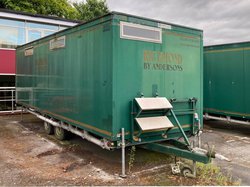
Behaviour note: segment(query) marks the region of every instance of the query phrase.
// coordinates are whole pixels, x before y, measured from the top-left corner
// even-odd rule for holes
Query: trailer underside
[[[204,119],[207,120],[211,120],[209,119],[223,121],[230,123],[233,123],[246,125],[250,125],[249,119],[242,116],[241,118],[229,115],[230,114],[223,114],[207,113],[207,111],[204,115]]]
[[[195,168],[195,162],[209,163],[214,156],[214,152],[210,150],[205,150],[198,147],[195,147],[199,141],[198,133],[195,137],[192,146],[186,136],[184,131],[182,130],[184,134],[183,138],[187,140],[183,142],[179,140],[175,139],[170,139],[163,141],[154,141],[146,143],[139,143],[138,146],[145,149],[162,153],[167,154],[171,154],[177,157],[185,158],[193,161],[193,168],[189,170],[192,171],[192,174],[188,173],[188,174],[193,176],[196,173]],[[55,128],[54,132],[57,138],[59,131],[59,137],[61,130],[65,130],[77,135],[105,149],[110,150],[117,148],[121,148],[122,152],[122,172],[121,176],[124,177],[126,176],[125,167],[125,147],[133,145],[125,140],[125,135],[123,127],[121,130],[121,140],[116,142],[109,141],[108,139],[96,136],[93,134],[65,122],[43,114],[31,108],[26,107],[22,105],[22,112],[26,111],[34,115],[40,119],[44,121],[45,127],[49,125],[50,127]],[[172,167],[173,172],[174,171],[173,167],[179,167],[179,163],[175,163]],[[182,128],[180,125],[180,132]]]

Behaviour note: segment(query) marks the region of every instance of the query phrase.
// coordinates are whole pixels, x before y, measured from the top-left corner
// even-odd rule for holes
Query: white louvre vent
[[[30,48],[26,48],[24,51],[24,56],[32,56],[34,51],[34,48],[32,47],[28,47]]]
[[[60,37],[50,40],[50,50],[61,48],[65,47],[65,36],[61,36],[63,37]]]

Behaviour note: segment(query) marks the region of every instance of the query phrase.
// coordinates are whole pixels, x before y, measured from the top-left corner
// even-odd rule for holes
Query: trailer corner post
[[[23,104],[21,107],[21,122],[23,122]]]
[[[125,135],[124,128],[122,128],[121,131],[121,136],[122,140],[121,144],[122,152],[122,174],[120,175],[122,178],[126,178],[125,165]]]

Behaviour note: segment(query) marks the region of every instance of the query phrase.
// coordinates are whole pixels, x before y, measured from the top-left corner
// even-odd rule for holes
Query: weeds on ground
[[[128,172],[131,173],[132,168],[134,165],[135,158],[136,148],[137,147],[133,146],[130,148],[129,158],[128,167]]]
[[[197,163],[197,174],[198,184],[201,185],[212,185],[227,186],[231,185],[236,186],[240,185],[240,181],[239,180],[237,181],[233,180],[232,176],[228,174],[223,174],[218,166],[211,164],[207,164]]]

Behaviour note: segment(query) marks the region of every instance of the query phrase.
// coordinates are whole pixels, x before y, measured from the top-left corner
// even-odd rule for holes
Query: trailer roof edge
[[[119,12],[115,11],[113,11],[108,14],[114,14],[118,15],[116,14],[120,15],[131,16],[136,18],[148,20],[156,22],[159,22],[172,25],[174,26],[181,27],[194,30],[202,32],[204,31],[200,29],[187,26],[176,24],[169,22],[161,21],[163,20],[153,19],[149,18],[135,15],[126,13]]]
[[[210,45],[204,46],[204,48],[215,47],[219,46],[217,47],[231,45],[244,44],[250,44],[250,41],[243,41],[241,42],[236,42],[228,43],[220,44]]]
[[[166,22],[159,20],[152,19],[144,17],[142,17],[134,15],[124,13],[120,12],[112,11],[108,13],[101,16],[95,18],[88,21],[84,22],[83,21],[76,25],[63,30],[59,31],[55,33],[33,41],[16,47],[16,49],[22,47],[35,41],[49,37],[52,35],[58,34],[65,31],[79,26],[82,25],[92,22],[99,19],[107,16],[118,15],[122,15],[129,16],[137,18],[151,21],[158,22],[166,24],[169,24],[175,26],[184,28],[193,30],[198,31],[203,33],[203,30],[195,29],[197,28],[188,27],[180,25],[174,24],[167,22]]]

